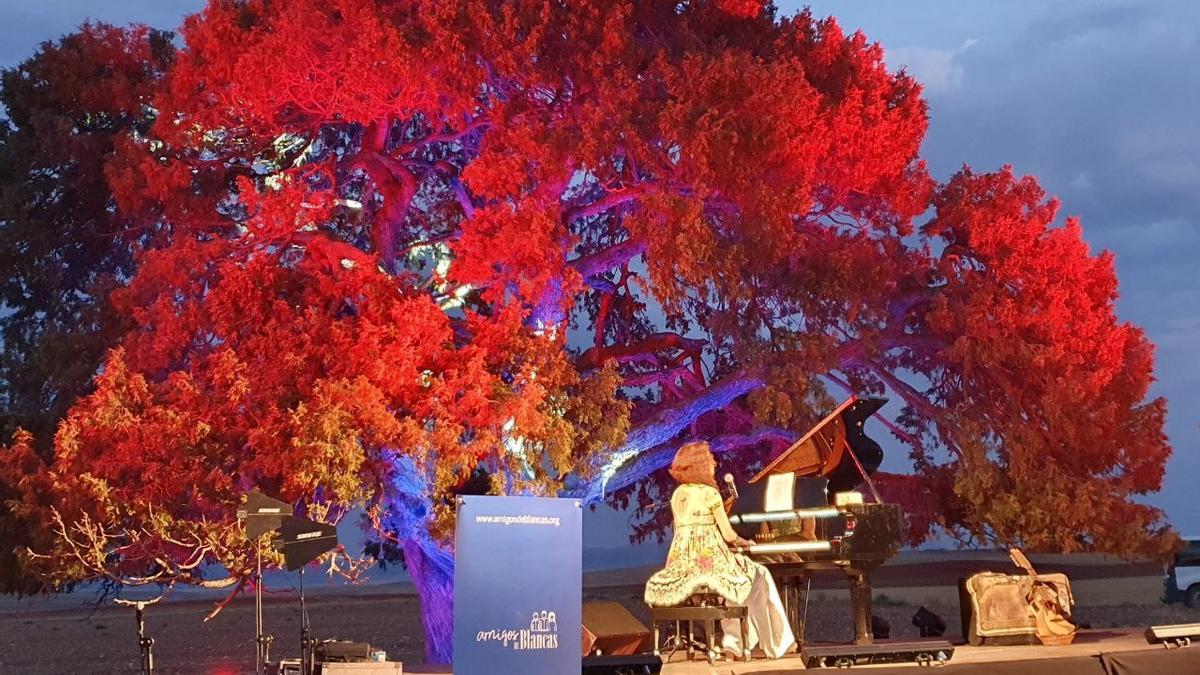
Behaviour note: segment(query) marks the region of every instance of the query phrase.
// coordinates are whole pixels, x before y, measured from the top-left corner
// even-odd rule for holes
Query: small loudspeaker
[[[885,640],[890,638],[890,622],[883,618],[873,614],[871,617],[871,626],[872,634],[874,639]]]
[[[1155,626],[1148,627],[1145,632],[1145,637],[1148,642],[1153,644],[1162,643],[1179,646],[1188,646],[1194,641],[1200,642],[1200,622],[1190,624],[1182,624]]]
[[[315,655],[316,661],[326,663],[367,662],[371,661],[371,646],[367,643],[339,640],[323,640],[315,647]]]
[[[582,604],[582,647],[584,656],[591,654],[616,655],[629,655],[638,654],[650,650],[650,631],[619,603],[595,601]]]
[[[918,628],[921,637],[939,637],[943,636],[947,627],[945,620],[921,605],[912,618],[912,624]]]

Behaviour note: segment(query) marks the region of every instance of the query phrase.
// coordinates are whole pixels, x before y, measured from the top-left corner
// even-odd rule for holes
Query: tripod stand
[[[262,563],[261,536],[256,542],[256,550],[257,556],[255,582],[255,612],[256,634],[256,675],[263,675],[265,666],[270,659],[269,654],[273,636],[264,634]]]
[[[299,590],[299,595],[301,611],[301,675],[312,675],[315,668],[314,652],[316,640],[311,633],[311,627],[305,602],[304,587],[304,569],[302,565],[299,570],[300,577]]]
[[[291,505],[271,498],[256,491],[247,492],[245,505],[237,510],[238,519],[244,521],[247,539],[254,542],[256,547],[255,593],[256,655],[256,675],[263,675],[273,637],[264,633],[264,624],[262,594],[262,537],[278,529],[285,514],[291,513]]]
[[[153,637],[148,636],[145,631],[144,612],[146,607],[159,601],[162,596],[149,601],[132,601],[120,599],[114,600],[115,604],[134,607],[138,638],[138,643],[140,656],[139,661],[139,672],[143,675],[152,675],[154,668],[154,662],[152,649],[155,641]]]
[[[330,524],[320,523],[301,518],[287,516],[282,519],[277,546],[284,553],[285,567],[289,570],[298,570],[300,575],[301,635],[301,675],[311,675],[314,668],[316,642],[311,633],[304,592],[304,567],[322,554],[337,546],[336,526]]]
[[[153,672],[153,655],[152,648],[154,643],[154,639],[145,634],[144,617],[144,609],[147,603],[143,602],[137,602],[135,606],[135,611],[138,633],[138,639],[140,654],[140,666],[141,672],[147,675]]]

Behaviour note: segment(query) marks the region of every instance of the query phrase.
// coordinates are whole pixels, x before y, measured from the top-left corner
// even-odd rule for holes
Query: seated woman
[[[765,567],[731,551],[729,545],[747,545],[751,543],[738,537],[732,529],[716,486],[715,475],[716,462],[706,442],[691,442],[680,448],[669,470],[672,477],[680,483],[671,498],[674,533],[665,568],[654,574],[647,583],[644,596],[648,605],[663,607],[680,606],[702,587],[717,594],[728,602],[748,606],[749,642],[745,649],[760,648],[770,658],[782,658],[796,643],[773,580]],[[736,656],[742,655],[738,620],[724,620],[722,647]]]

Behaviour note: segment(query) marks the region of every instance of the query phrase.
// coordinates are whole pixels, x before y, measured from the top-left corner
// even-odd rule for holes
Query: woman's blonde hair
[[[717,487],[715,476],[709,462],[715,463],[715,459],[707,442],[701,441],[694,441],[685,444],[679,448],[669,470],[669,474],[680,484],[691,483],[707,485]]]

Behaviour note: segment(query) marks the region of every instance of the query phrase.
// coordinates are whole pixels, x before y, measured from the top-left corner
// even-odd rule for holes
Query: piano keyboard
[[[748,547],[741,547],[734,549],[740,553],[765,555],[770,554],[830,551],[832,544],[828,541],[790,541],[786,542],[776,542],[755,544]]]
[[[790,510],[746,513],[730,515],[729,519],[732,524],[744,524],[798,520],[804,518],[833,518],[843,514],[836,507],[816,507]]]

